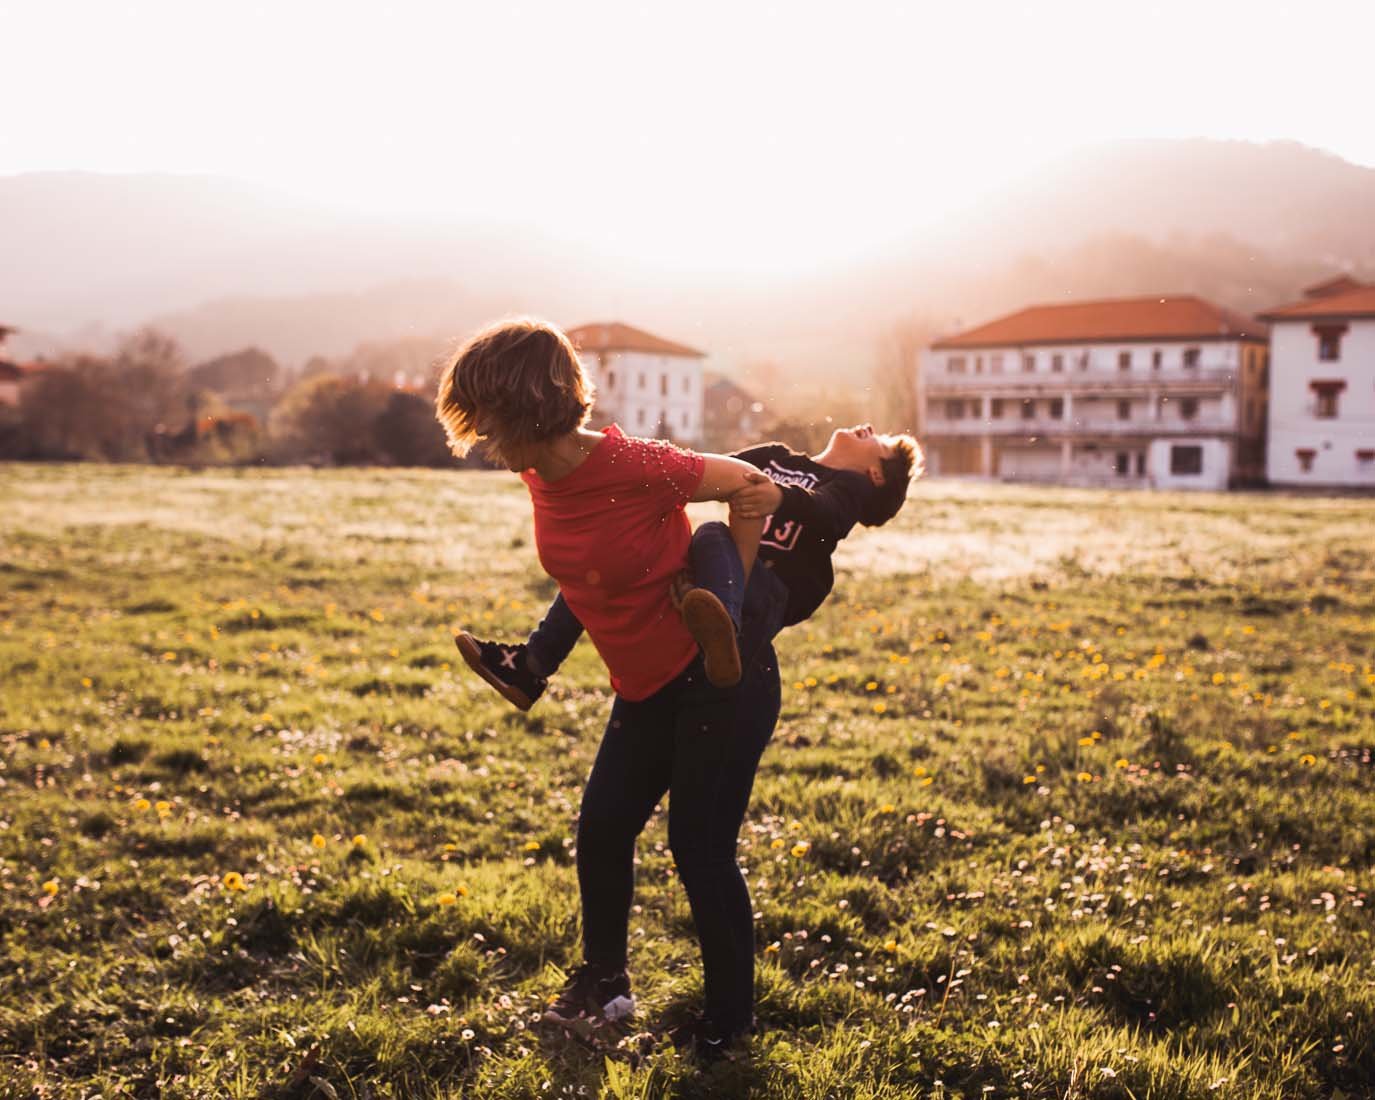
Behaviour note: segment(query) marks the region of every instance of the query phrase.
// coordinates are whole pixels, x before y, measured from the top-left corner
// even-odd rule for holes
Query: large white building
[[[918,384],[923,411],[927,465],[931,473],[1087,485],[1214,489],[1260,481],[1264,474],[1267,348],[1262,324],[1193,296],[1079,302],[1034,306],[936,341],[924,357]]]
[[[703,352],[656,336],[621,322],[582,325],[567,331],[597,387],[595,418],[597,423],[617,422],[628,434],[669,438],[682,443],[700,444],[703,437],[704,405]]]
[[[1267,474],[1273,485],[1375,487],[1375,288],[1341,276],[1307,289],[1304,300],[1268,311],[1263,317],[1271,326],[1271,375]]]

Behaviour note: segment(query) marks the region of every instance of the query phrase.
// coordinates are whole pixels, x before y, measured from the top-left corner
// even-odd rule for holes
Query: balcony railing
[[[1067,438],[1212,435],[1238,433],[1241,429],[1236,421],[1213,417],[1184,420],[1173,419],[1163,420],[1140,419],[1101,421],[1082,421],[1039,418],[1033,419],[1012,418],[991,420],[965,419],[958,420],[930,419],[926,425],[926,435],[936,437],[1029,436]]]
[[[1233,368],[1201,367],[1144,372],[1140,371],[1070,370],[1059,373],[1036,372],[1032,373],[1009,372],[990,374],[948,374],[936,371],[925,376],[924,383],[928,393],[995,393],[1003,395],[1013,392],[1035,395],[1051,392],[1086,393],[1139,393],[1154,390],[1174,392],[1193,389],[1217,390],[1229,388],[1236,383],[1236,372]]]

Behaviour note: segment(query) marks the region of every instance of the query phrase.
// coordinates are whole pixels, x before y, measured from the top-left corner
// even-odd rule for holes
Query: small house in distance
[[[1375,488],[1375,285],[1365,285],[1345,275],[1308,287],[1302,300],[1266,311],[1261,317],[1271,325],[1271,375],[1267,471],[1270,482],[1280,486],[1360,487]]]
[[[585,324],[566,331],[597,387],[595,414],[599,423],[617,422],[628,434],[665,437],[684,443],[700,444],[704,429],[703,403],[704,399],[703,364],[705,353],[620,322]]]
[[[936,341],[925,357],[918,388],[925,422],[928,469],[936,475],[972,475],[1013,480],[1127,487],[1221,489],[1237,484],[1258,483],[1264,475],[1267,368],[1267,344],[1263,324],[1191,295],[1074,302],[1033,306]]]
[[[709,450],[717,451],[735,450],[760,440],[768,415],[765,405],[752,394],[730,379],[714,374],[707,379],[704,400],[704,440]]]

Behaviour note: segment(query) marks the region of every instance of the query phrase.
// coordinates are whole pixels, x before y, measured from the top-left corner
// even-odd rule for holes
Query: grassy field
[[[751,1061],[699,1073],[664,1046],[632,1066],[544,1034],[530,1023],[579,954],[572,842],[578,797],[610,702],[601,667],[586,644],[532,713],[521,716],[454,663],[451,629],[519,636],[553,592],[535,563],[524,491],[508,475],[394,471],[194,473],[146,469],[3,466],[0,478],[0,1097],[997,1097],[1070,1098],[1375,1096],[1375,768],[1375,501],[1108,493],[932,483],[919,486],[898,522],[842,546],[839,590],[817,618],[783,635],[784,713],[760,772],[740,845],[758,915],[760,1037]],[[641,841],[631,969],[648,1027],[677,1019],[698,1004],[701,970],[659,815]]]

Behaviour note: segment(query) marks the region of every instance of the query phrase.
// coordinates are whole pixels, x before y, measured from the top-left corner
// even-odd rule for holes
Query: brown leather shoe
[[[683,595],[679,607],[684,623],[703,653],[706,677],[716,687],[732,687],[740,682],[742,671],[735,626],[722,602],[706,588],[692,588]]]

